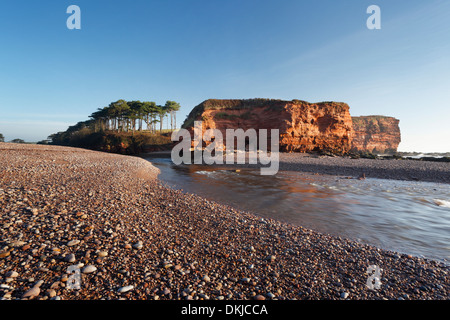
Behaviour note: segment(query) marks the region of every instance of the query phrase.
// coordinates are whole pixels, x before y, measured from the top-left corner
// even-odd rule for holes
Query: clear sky
[[[450,0],[369,0],[318,0],[314,1],[288,0],[134,0],[70,0],[10,1],[0,0],[0,131],[8,141],[18,137],[28,141],[38,141],[79,121],[86,120],[93,111],[119,99],[153,101],[162,105],[167,100],[175,100],[183,106],[177,117],[179,125],[193,107],[209,98],[252,98],[299,99],[312,102],[325,101],[341,101],[349,104],[352,115],[387,115],[399,118],[402,135],[399,151],[450,152]],[[381,7],[381,30],[370,30],[366,27],[367,7],[373,3]],[[81,30],[70,30],[66,28],[67,7],[73,4],[81,7]]]

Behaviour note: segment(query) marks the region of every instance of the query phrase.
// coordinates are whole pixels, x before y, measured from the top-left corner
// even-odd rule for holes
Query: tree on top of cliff
[[[167,109],[163,106],[158,105],[157,107],[156,105],[158,112],[158,114],[160,118],[160,133],[162,133],[163,123],[164,117],[165,117],[167,113]]]
[[[93,121],[89,124],[93,126],[93,131],[100,131],[108,130],[117,131],[143,131],[143,122],[146,122],[147,126],[147,130],[151,130],[151,132],[155,132],[155,125],[157,122],[161,122],[161,126],[160,130],[162,131],[162,122],[165,116],[169,113],[171,114],[171,120],[172,130],[176,124],[176,113],[180,108],[180,104],[174,101],[167,101],[165,106],[159,106],[154,102],[146,101],[142,102],[138,100],[128,102],[122,99],[111,103],[106,107],[100,108],[89,116]],[[158,116],[160,120],[156,119]]]
[[[180,104],[174,101],[167,101],[164,107],[168,114],[169,113],[171,117],[171,130],[177,129],[176,128],[176,110],[177,112],[180,108],[181,107]]]
[[[143,118],[147,125],[147,129],[152,131],[150,132],[154,132],[156,131],[155,126],[157,122],[159,122],[160,121],[156,119],[156,117],[158,113],[158,108],[155,102],[142,102],[142,106]]]
[[[17,138],[10,141],[12,143],[25,144],[26,142],[22,139]]]

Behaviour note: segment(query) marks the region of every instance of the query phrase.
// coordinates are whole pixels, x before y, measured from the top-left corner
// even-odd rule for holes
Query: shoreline
[[[0,295],[5,299],[20,299],[39,279],[43,281],[37,299],[121,299],[238,299],[448,299],[450,288],[448,281],[449,267],[437,261],[415,257],[377,248],[350,240],[321,234],[311,230],[260,217],[206,200],[198,196],[167,188],[157,179],[158,170],[149,162],[140,158],[66,147],[17,145],[0,143],[0,160],[2,164],[0,180],[0,204],[2,208],[0,219],[0,266],[1,282]],[[81,290],[67,290],[67,266],[83,263]],[[366,269],[372,264],[379,265],[383,270],[380,290],[366,289]]]
[[[398,180],[431,182],[446,183],[450,183],[450,163],[444,162],[421,161],[413,160],[398,160],[390,159],[386,160],[378,159],[355,159],[340,157],[320,157],[308,155],[288,154],[281,154],[280,159],[280,170],[289,171],[300,171],[314,173],[319,172],[325,174],[349,176],[354,177],[359,177],[362,173],[367,178],[374,178]]]
[[[349,178],[357,178],[364,174],[366,178],[373,178],[397,180],[427,182],[450,183],[450,162],[444,162],[424,161],[405,159],[401,160],[391,159],[367,159],[365,158],[353,159],[349,157],[337,156],[322,156],[306,153],[279,153],[279,171],[291,171],[340,176],[346,176]],[[226,164],[225,157],[222,165],[214,165],[212,166],[228,167],[237,169],[242,168],[256,168],[267,167],[260,164],[249,164],[247,156],[245,164]],[[157,152],[143,153],[137,156],[142,158],[159,156],[164,157],[170,157],[170,151]]]

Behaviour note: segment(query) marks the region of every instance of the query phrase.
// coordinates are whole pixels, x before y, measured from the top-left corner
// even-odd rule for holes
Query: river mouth
[[[450,259],[450,185],[441,183],[379,179],[370,179],[360,180],[337,176],[288,171],[281,171],[272,176],[262,176],[259,169],[243,168],[237,170],[224,166],[192,165],[174,165],[169,157],[144,157],[161,170],[158,178],[172,188],[200,195],[205,198],[265,217],[312,229],[318,232],[355,240],[386,249],[440,261],[448,264]]]

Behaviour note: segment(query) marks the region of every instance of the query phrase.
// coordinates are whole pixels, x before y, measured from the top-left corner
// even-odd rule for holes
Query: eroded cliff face
[[[258,129],[267,129],[270,138],[270,129],[279,129],[280,151],[293,152],[305,152],[323,150],[335,152],[346,152],[350,150],[353,132],[352,123],[348,104],[333,102],[310,103],[298,100],[289,101],[258,99],[250,100],[208,100],[194,108],[183,126],[193,132],[193,121],[202,121],[203,133],[208,129],[220,129],[226,146],[226,129],[235,129],[240,128],[244,130],[255,129],[258,133]]]
[[[375,153],[396,152],[399,144],[401,141],[401,137],[399,125],[399,120],[392,117],[380,116],[363,116],[359,117],[352,117],[354,133],[352,144],[352,150],[357,151],[366,151]]]

